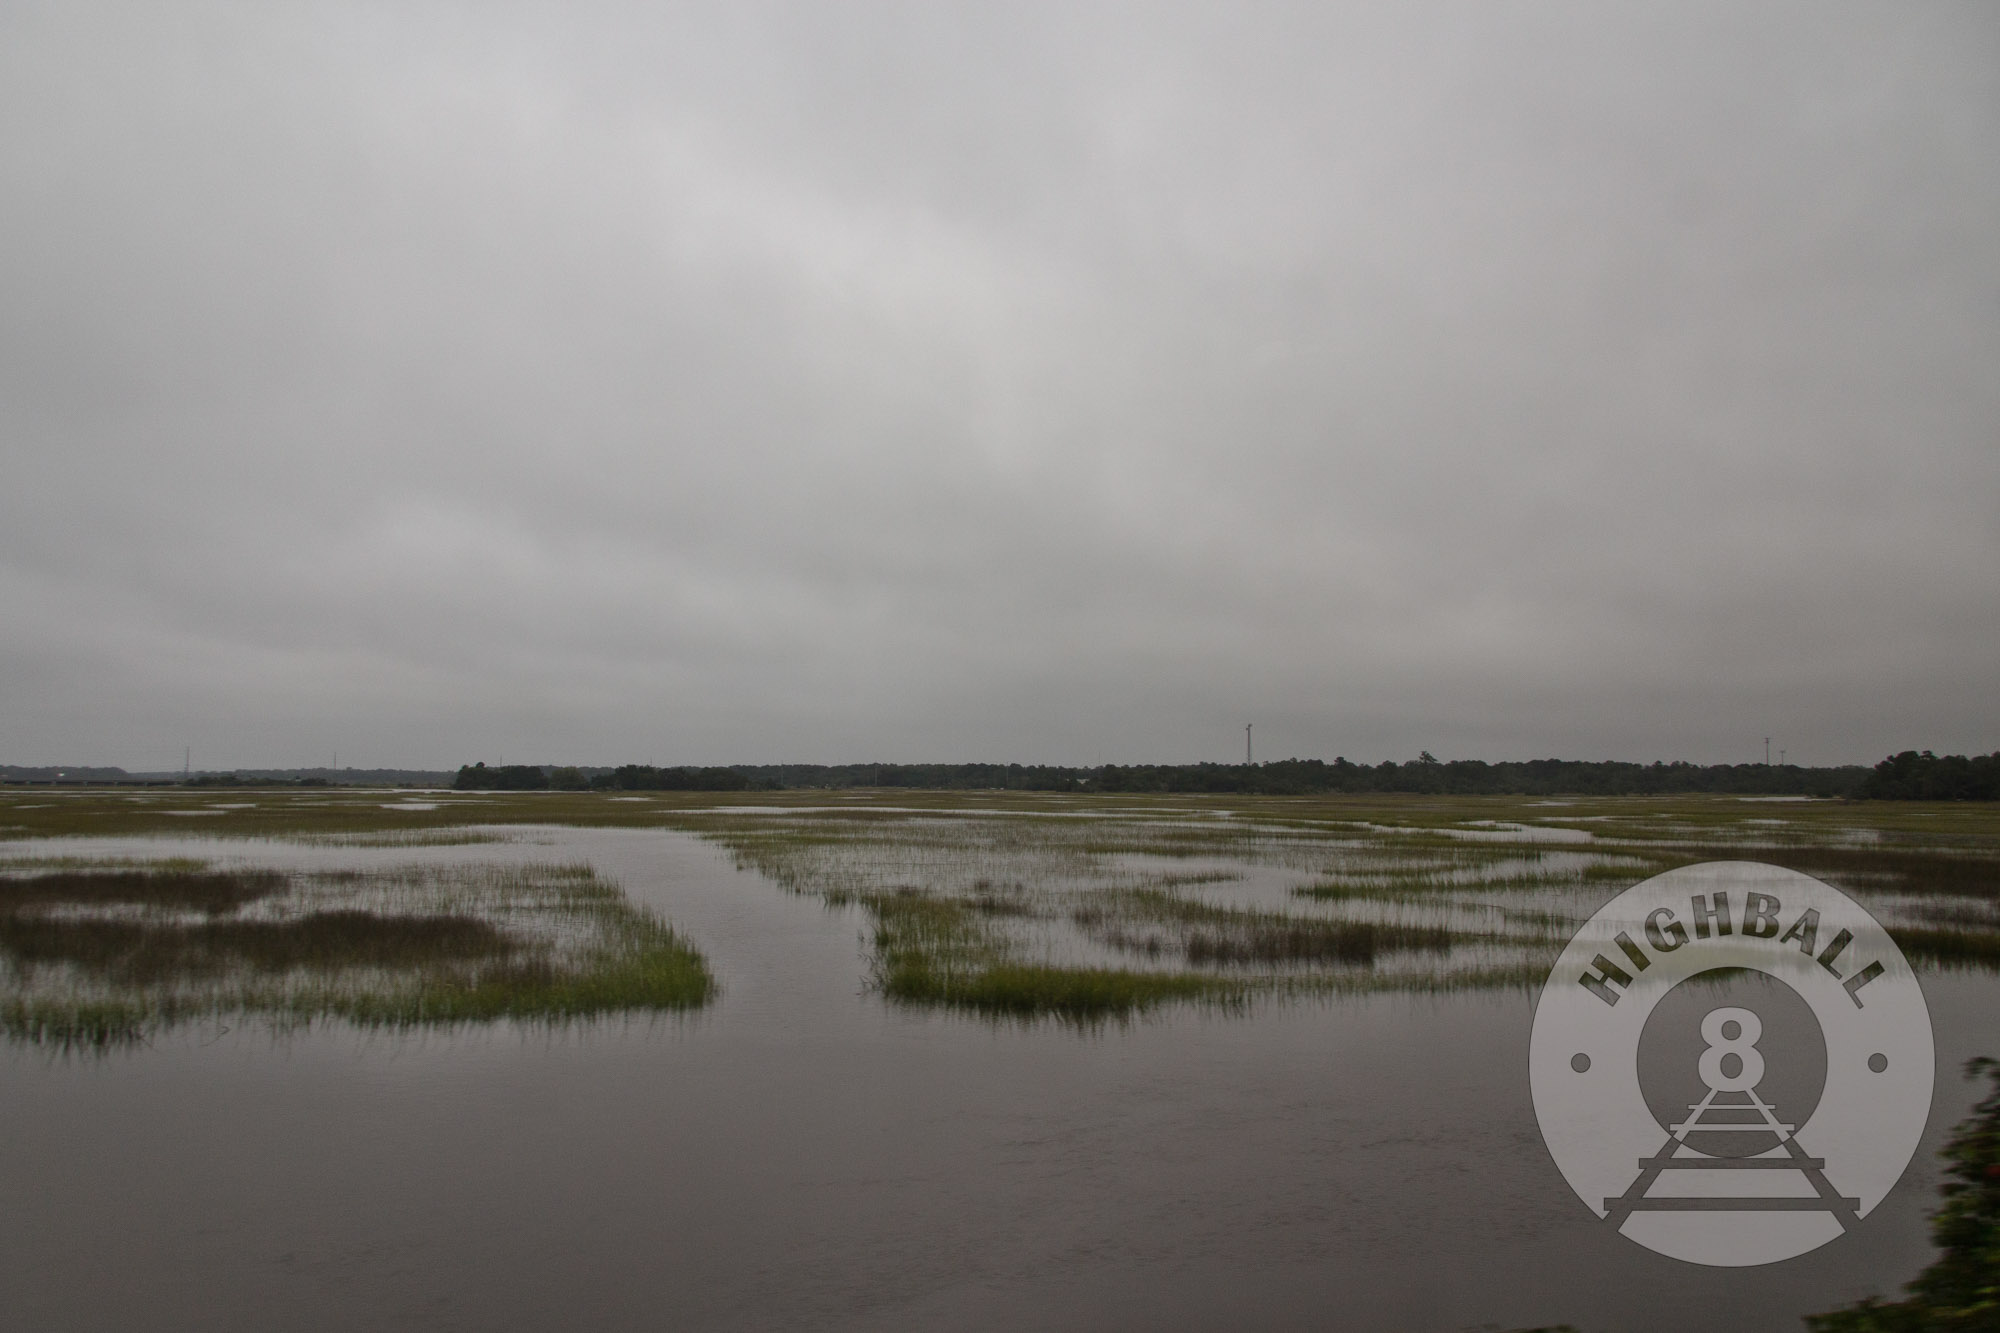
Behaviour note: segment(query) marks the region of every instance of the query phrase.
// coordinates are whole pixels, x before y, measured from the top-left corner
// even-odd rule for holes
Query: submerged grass
[[[481,830],[458,828],[391,830],[327,833],[302,832],[272,835],[273,840],[308,846],[347,848],[403,848],[497,844],[515,840],[509,835]]]
[[[211,872],[204,867],[94,871],[72,868],[21,877],[0,877],[0,921],[33,909],[54,907],[81,908],[128,905],[197,911],[210,914],[232,911],[286,889],[286,877],[275,871]]]
[[[210,864],[206,859],[186,857],[149,858],[93,857],[70,855],[0,857],[0,875],[20,875],[62,870],[102,873],[114,870],[133,870],[163,873],[193,873],[207,870]]]
[[[128,987],[223,976],[240,969],[272,974],[292,971],[333,972],[350,968],[406,969],[506,957],[520,948],[517,940],[487,922],[466,915],[388,915],[356,910],[319,911],[293,920],[209,920],[188,924],[29,915],[0,916],[0,947],[22,971],[64,964]]]

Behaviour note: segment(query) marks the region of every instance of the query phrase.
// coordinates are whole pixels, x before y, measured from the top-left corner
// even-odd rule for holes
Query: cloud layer
[[[1214,6],[811,4],[702,6],[8,5],[0,42],[0,761],[212,766],[347,763],[1233,759],[1250,720],[1268,756],[1758,758],[1766,734],[1799,762],[1871,761],[1892,748],[2000,749],[1991,697],[2000,664],[2000,16],[1982,7]]]

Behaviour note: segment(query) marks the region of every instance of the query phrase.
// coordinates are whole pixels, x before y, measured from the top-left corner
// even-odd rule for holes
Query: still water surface
[[[505,1028],[418,1036],[194,1030],[103,1059],[58,1059],[17,1047],[0,1054],[0,1321],[22,1329],[913,1329],[1459,1329],[1569,1322],[1585,1329],[1770,1329],[1871,1292],[1891,1292],[1929,1260],[1924,1219],[1936,1196],[1935,1149],[1975,1097],[1956,1066],[1991,1038],[2000,982],[1988,974],[1926,974],[1941,1064],[1931,1131],[1904,1181],[1858,1232],[1784,1265],[1708,1270],[1658,1257],[1606,1231],[1569,1192],[1540,1145],[1526,1083],[1531,997],[1511,992],[1276,1004],[1242,1017],[1190,1011],[1089,1033],[894,1009],[866,991],[862,917],[782,892],[692,836],[658,831],[542,829],[533,844],[364,851],[214,844],[194,851],[276,865],[482,859],[588,860],[685,931],[707,954],[723,988],[719,1002],[697,1016],[545,1034]],[[92,851],[161,854],[161,844],[103,841]]]

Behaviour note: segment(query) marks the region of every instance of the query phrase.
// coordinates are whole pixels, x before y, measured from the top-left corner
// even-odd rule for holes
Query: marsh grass
[[[2000,968],[2000,932],[1959,929],[1944,929],[1913,927],[1889,927],[1889,934],[1911,962],[1920,961],[1950,967]]]
[[[325,871],[291,875],[269,870],[63,870],[0,879],[0,1029],[15,1039],[62,1047],[110,1047],[192,1019],[257,1014],[280,1028],[336,1017],[366,1025],[405,1026],[510,1019],[557,1024],[617,1012],[680,1010],[703,1004],[715,991],[705,960],[667,925],[634,908],[617,888],[581,865],[457,866]]]
[[[91,857],[68,855],[30,857],[0,857],[0,875],[17,875],[56,871],[88,871],[99,873],[117,870],[131,870],[164,873],[193,873],[208,870],[210,863],[205,859],[186,857],[149,858]]]
[[[517,840],[513,835],[481,830],[458,828],[387,830],[333,833],[317,833],[303,832],[270,836],[271,840],[307,846],[342,848],[407,848],[499,844]]]
[[[955,983],[939,983],[923,973],[899,973],[883,991],[893,999],[953,1006],[985,1014],[1023,1018],[1048,1017],[1079,1023],[1128,1018],[1168,1002],[1205,1002],[1222,1005],[1239,1004],[1248,998],[1248,988],[1225,979],[1184,973],[1162,973],[1103,968],[1067,967],[1013,963],[996,965]]]
[[[1962,848],[1921,847],[1895,843],[1860,846],[1801,845],[1790,841],[1750,849],[1738,844],[1715,844],[1674,848],[1661,868],[1713,860],[1752,859],[1799,871],[1852,891],[1896,891],[1985,898],[2000,896],[2000,851],[1977,846]]]
[[[1455,930],[1437,919],[1347,918],[1219,903],[1195,892],[1230,893],[1254,866],[1323,870],[1329,862],[1377,865],[1404,878],[1393,890],[1374,882],[1354,899],[1408,905],[1417,917],[1433,916],[1460,906],[1436,890],[1477,884],[1481,869],[1535,862],[1542,854],[1427,838],[1430,850],[1390,849],[1294,824],[1275,831],[1261,824],[1170,824],[1151,816],[1113,829],[1069,818],[941,816],[842,812],[761,817],[733,813],[691,824],[729,849],[739,867],[758,871],[790,890],[865,909],[874,920],[868,940],[873,983],[888,998],[1014,1016],[1120,1016],[1179,1002],[1239,1004],[1256,995],[1512,983],[1520,973],[1517,959],[1484,956],[1454,970],[1445,961],[1459,943],[1485,943],[1488,955],[1543,938],[1549,913],[1535,918],[1528,931]],[[1135,965],[1105,965],[1078,959],[1068,938]],[[1377,965],[1403,954],[1425,962],[1401,972]]]
[[[1199,967],[1309,963],[1373,964],[1380,954],[1402,951],[1448,954],[1454,941],[1453,932],[1442,926],[1315,918],[1218,905],[1150,887],[1095,895],[1089,903],[1073,910],[1070,919],[1087,933],[1116,949],[1157,956],[1164,952],[1176,952],[1187,964]]]
[[[1285,918],[1266,922],[1233,922],[1189,933],[1182,944],[1187,961],[1196,965],[1322,962],[1373,964],[1379,955],[1395,951],[1425,951],[1442,954],[1450,952],[1452,933],[1443,927],[1403,926],[1373,922],[1322,921]]]
[[[786,890],[865,911],[871,975],[891,999],[1016,1015],[1137,1012],[1161,1004],[1239,996],[1512,985],[1549,961],[1554,946],[1607,897],[1658,872],[1702,860],[1755,859],[1813,873],[1882,908],[1923,966],[2000,967],[1990,947],[2000,921],[1982,916],[2000,902],[2000,810],[1964,804],[1802,802],[1777,805],[1721,797],[1526,799],[1521,798],[1120,796],[1006,792],[654,793],[641,802],[597,793],[425,793],[416,803],[378,791],[160,791],[56,791],[0,791],[0,838],[135,834],[210,839],[282,839],[327,847],[434,846],[516,837],[507,826],[667,827],[700,835]],[[552,888],[350,881],[311,876],[235,910],[246,919],[353,910],[394,913],[466,914],[527,942],[506,955],[434,964],[442,982],[423,993],[422,1012],[494,1012],[528,994],[553,1011],[599,1003],[570,982],[569,951],[592,927],[569,931],[560,921],[597,910]],[[0,868],[62,870],[46,856],[58,844]],[[387,1005],[403,1014],[422,987],[403,987]],[[50,908],[117,916],[134,908]]]
[[[874,917],[874,978],[879,991],[890,999],[906,1003],[947,1005],[986,1014],[1025,1018],[1047,1016],[1076,1023],[1127,1018],[1168,1001],[1231,1002],[1243,998],[1245,988],[1222,979],[1183,973],[1137,972],[1123,969],[1063,967],[1014,960],[1007,944],[967,905],[907,889],[865,900]]]
[[[276,871],[244,871],[218,872],[192,866],[98,871],[71,868],[20,877],[0,877],[0,924],[17,919],[24,912],[55,907],[82,908],[129,905],[202,912],[210,915],[236,910],[256,900],[285,891],[288,879]]]
[[[63,963],[125,986],[145,986],[220,976],[244,969],[271,974],[296,970],[328,972],[351,968],[403,969],[510,956],[519,943],[487,922],[468,916],[383,915],[364,910],[318,911],[294,920],[206,920],[189,924],[12,914],[0,918],[0,948],[24,971]]]
[[[1994,900],[2000,821],[1955,812],[1932,833],[1907,812],[1826,804],[1803,812],[1725,800],[1579,801],[1558,807],[1523,801],[1251,801],[1042,803],[994,795],[991,808],[921,809],[897,792],[895,808],[678,810],[669,820],[728,847],[740,867],[759,871],[789,890],[865,909],[875,921],[868,940],[876,986],[895,999],[1014,1014],[1124,1013],[1195,998],[1538,985],[1562,940],[1606,897],[1673,866],[1718,859],[1758,859],[1815,873],[1865,896],[1929,892],[1969,904]],[[1933,913],[1911,925],[1912,956],[1933,965],[1992,966],[1984,932]],[[1295,872],[1289,905],[1230,900],[1241,880]]]
[[[1906,910],[1915,921],[1923,925],[1953,930],[2000,931],[2000,898],[1981,900],[1949,900],[1943,903],[1920,898],[1908,903]]]

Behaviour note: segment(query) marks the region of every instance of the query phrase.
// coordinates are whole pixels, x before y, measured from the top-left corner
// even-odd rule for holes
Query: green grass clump
[[[876,920],[874,939],[876,986],[889,998],[908,1003],[945,1005],[989,1014],[1028,1018],[1046,1015],[1075,1022],[1123,1018],[1170,1001],[1241,999],[1244,987],[1217,978],[1186,974],[1028,964],[1009,958],[1006,942],[986,923],[978,906],[907,889],[864,899]]]
[[[142,1003],[126,1000],[85,1001],[65,1004],[31,1001],[15,995],[0,1001],[0,1032],[15,1040],[59,1050],[86,1049],[100,1050],[142,1042],[149,1027],[156,1025],[160,1015]]]
[[[544,959],[532,959],[484,970],[472,977],[432,976],[413,992],[356,997],[337,1008],[341,1016],[365,1023],[397,1026],[517,1019],[541,1021],[573,1021],[616,1012],[678,1010],[699,1007],[713,997],[716,985],[703,957],[668,926],[650,920],[633,925],[626,949],[599,957],[588,970],[564,972]]]
[[[1048,1015],[1076,1021],[1127,1017],[1170,1001],[1233,1001],[1245,998],[1246,988],[1219,978],[1188,974],[1002,963],[974,973],[950,976],[919,967],[896,968],[887,975],[883,989],[892,999],[945,1004],[985,1013],[1026,1017]]]

